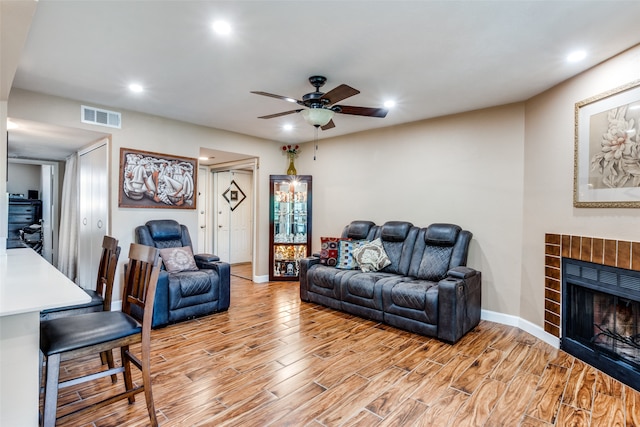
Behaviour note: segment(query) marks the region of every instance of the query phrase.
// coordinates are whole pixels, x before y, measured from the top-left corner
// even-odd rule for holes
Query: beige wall
[[[640,212],[636,209],[573,208],[574,119],[575,103],[639,79],[640,73],[640,45],[621,54],[562,84],[526,102],[525,120],[526,124],[525,141],[524,214],[521,291],[521,306],[520,317],[539,326],[543,326],[544,282],[544,232],[571,234],[624,240],[640,240]]]
[[[195,210],[167,209],[127,209],[118,207],[119,150],[123,147],[197,158],[201,147],[244,154],[259,157],[258,181],[257,232],[257,275],[268,275],[268,207],[269,203],[268,184],[268,174],[282,173],[285,163],[280,151],[280,144],[266,140],[129,111],[122,111],[122,129],[99,128],[106,132],[111,131],[110,168],[111,177],[110,186],[110,233],[118,239],[123,252],[120,263],[124,263],[129,246],[134,239],[134,228],[151,219],[172,218],[188,226],[195,246],[197,246],[197,215]],[[63,126],[95,130],[95,126],[80,123],[80,106],[82,102],[14,89],[9,100],[9,116],[19,119],[24,119]],[[114,291],[118,296],[122,268]],[[97,107],[110,108],[106,106],[93,105]]]
[[[522,183],[524,164],[524,104],[514,104],[505,106],[319,141],[317,160],[313,161],[313,147],[308,143],[296,163],[298,174],[313,174],[313,238],[315,251],[319,251],[319,237],[338,235],[347,223],[356,219],[368,219],[380,224],[392,220],[405,220],[423,228],[434,222],[449,222],[458,224],[474,233],[468,265],[483,271],[483,309],[515,315],[519,313],[520,289],[522,210]]]

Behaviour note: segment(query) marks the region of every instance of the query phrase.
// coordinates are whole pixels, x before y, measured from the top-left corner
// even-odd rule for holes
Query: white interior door
[[[208,200],[207,196],[208,192],[208,180],[209,176],[207,168],[201,166],[198,170],[197,208],[198,214],[198,232],[197,253],[211,253],[211,237],[208,225]]]
[[[253,175],[251,171],[237,170],[214,172],[215,204],[215,230],[216,254],[224,261],[233,264],[251,262],[253,254],[253,205]]]
[[[229,226],[231,242],[230,249],[230,258],[233,263],[242,263],[251,262],[252,258],[252,231],[253,227],[252,214],[252,202],[253,198],[252,189],[252,173],[243,171],[231,171],[232,180],[231,191],[237,191],[235,204],[231,205],[231,211],[229,214],[231,218]]]
[[[107,156],[108,148],[106,142],[79,155],[79,206],[80,220],[78,242],[78,282],[80,286],[89,289],[95,289],[97,274],[101,251],[102,239],[108,232],[108,193]]]
[[[225,192],[229,187],[231,180],[231,173],[228,171],[214,173],[215,201],[215,238],[216,254],[222,261],[231,263],[230,254],[230,222],[231,218],[229,205],[225,197]]]

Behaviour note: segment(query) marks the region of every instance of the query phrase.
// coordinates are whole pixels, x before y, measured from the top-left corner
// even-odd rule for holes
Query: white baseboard
[[[506,325],[517,327],[539,339],[556,348],[560,348],[560,339],[548,333],[542,328],[528,321],[518,317],[497,312],[482,309],[481,312],[481,319]]]
[[[253,280],[251,280],[255,283],[265,283],[269,282],[269,277],[268,275],[264,275],[262,276],[253,276]]]

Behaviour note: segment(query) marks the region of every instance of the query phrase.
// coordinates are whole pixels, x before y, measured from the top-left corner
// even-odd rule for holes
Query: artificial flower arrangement
[[[296,157],[299,153],[300,149],[299,145],[283,145],[282,147],[283,153],[286,153],[287,155]]]

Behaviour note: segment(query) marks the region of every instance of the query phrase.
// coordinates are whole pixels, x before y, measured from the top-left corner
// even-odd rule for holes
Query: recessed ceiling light
[[[209,157],[204,156],[200,156],[198,159],[202,161],[210,160],[209,159]]]
[[[587,55],[586,51],[582,50],[578,50],[571,53],[567,56],[567,61],[570,62],[577,62],[582,60],[587,57],[585,56]]]
[[[297,100],[296,100],[292,98],[285,98],[286,101],[293,103],[297,103]]]
[[[215,32],[220,35],[226,35],[230,34],[231,30],[231,27],[229,23],[225,21],[218,20],[218,21],[213,22],[212,27]]]
[[[287,131],[291,131],[293,129],[293,125],[291,124],[287,124],[283,125],[283,130]]]
[[[395,101],[391,100],[388,100],[384,102],[384,107],[388,108],[392,108],[396,105]]]
[[[144,91],[143,87],[140,84],[134,83],[133,83],[129,85],[129,89],[133,92],[139,93]]]

